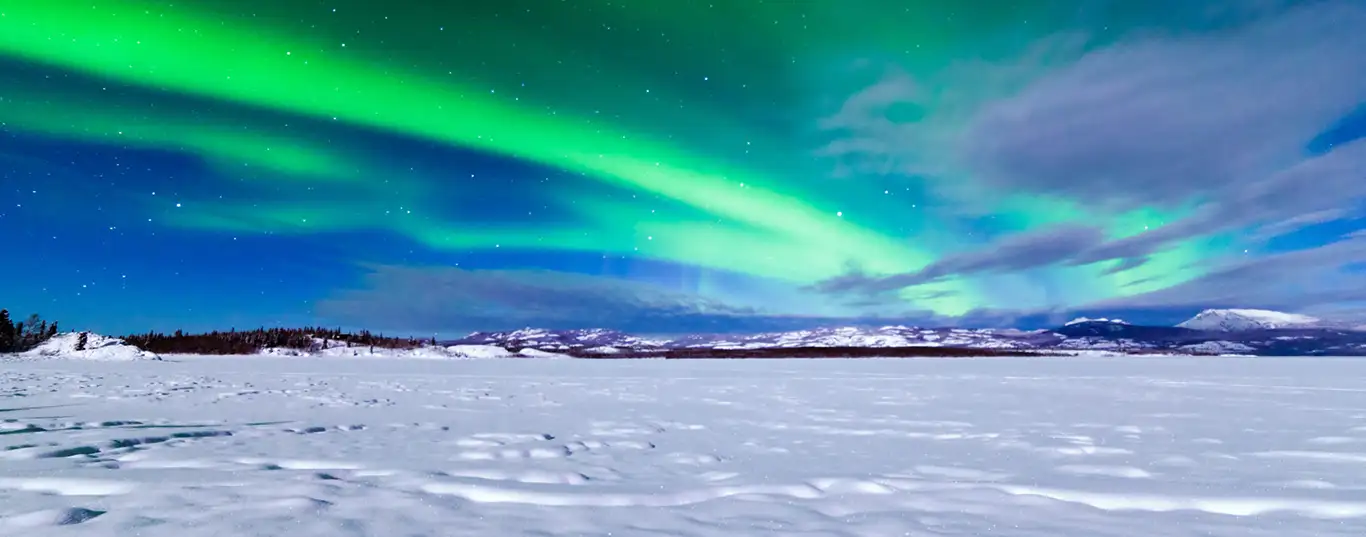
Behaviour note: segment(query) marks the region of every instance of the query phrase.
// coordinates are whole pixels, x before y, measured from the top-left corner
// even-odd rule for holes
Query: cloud
[[[317,313],[323,320],[393,333],[437,334],[441,337],[457,337],[474,330],[503,330],[531,327],[554,329],[605,328],[640,334],[719,333],[747,333],[811,329],[816,327],[901,325],[931,327],[998,328],[1052,328],[1076,316],[1121,316],[1132,321],[1175,322],[1189,316],[1197,306],[1158,300],[1135,301],[1131,303],[1095,304],[1082,308],[1006,309],[975,309],[958,316],[941,316],[928,311],[910,310],[885,315],[836,317],[771,314],[747,308],[729,306],[691,295],[666,291],[651,285],[608,278],[538,270],[464,270],[460,268],[373,265],[362,285],[355,289],[344,290],[317,304]]]
[[[945,256],[915,272],[873,277],[856,270],[844,275],[823,281],[813,286],[814,290],[827,293],[857,292],[875,294],[936,282],[950,277],[992,272],[1006,272],[1032,269],[1060,263],[1089,248],[1093,248],[1102,243],[1105,237],[1103,230],[1090,226],[1074,224],[1064,224],[1039,230],[1008,235],[987,248]]]
[[[1105,274],[1110,275],[1121,273],[1144,265],[1150,260],[1148,257],[1128,257],[1130,258],[1125,258],[1119,263],[1102,272]]]
[[[959,316],[944,316],[918,309],[886,310],[879,315],[827,316],[779,314],[728,305],[694,295],[668,291],[654,285],[597,276],[538,270],[465,270],[460,268],[371,265],[360,287],[340,291],[316,304],[316,313],[326,321],[394,333],[437,334],[441,337],[458,337],[475,330],[504,330],[532,327],[552,329],[608,328],[636,334],[747,333],[812,329],[817,327],[902,325],[938,327],[1046,327],[1065,322],[1068,313],[1061,310],[976,309]]]
[[[1288,234],[1303,228],[1347,218],[1351,215],[1351,211],[1346,208],[1331,208],[1297,215],[1267,224],[1262,226],[1255,231],[1254,236],[1259,239],[1269,239]]]
[[[984,208],[985,192],[964,181],[943,179],[961,174],[962,166],[954,156],[962,152],[959,143],[966,135],[964,128],[985,104],[1020,90],[1059,59],[1075,57],[1086,43],[1083,35],[1062,34],[1035,42],[1023,56],[1010,63],[991,63],[972,60],[954,63],[931,81],[916,77],[894,66],[885,68],[878,82],[855,93],[846,100],[837,112],[821,121],[819,126],[834,137],[815,153],[836,161],[836,175],[860,174],[938,177],[935,187],[954,200],[958,211],[976,211]],[[907,110],[929,113],[909,119],[898,113]]]
[[[468,270],[446,267],[417,267],[382,265],[370,267],[361,287],[341,291],[316,305],[317,314],[329,321],[375,329],[456,336],[475,330],[503,330],[530,327],[557,329],[605,328],[640,334],[709,333],[738,333],[793,330],[832,325],[876,325],[892,323],[952,324],[954,320],[917,310],[889,317],[836,317],[775,314],[731,305],[690,294],[669,291],[654,285],[610,278],[544,270]]]
[[[1352,302],[1328,304],[1309,307],[1297,312],[1342,323],[1360,330],[1366,330],[1366,301],[1356,301]]]
[[[1171,242],[1186,238],[1251,226],[1265,222],[1277,233],[1283,234],[1309,225],[1331,221],[1333,215],[1346,216],[1351,213],[1341,206],[1366,195],[1366,138],[1343,145],[1327,154],[1305,160],[1261,179],[1240,184],[1238,189],[1230,189],[1219,199],[1199,208],[1190,216],[1150,231],[1114,241],[1078,254],[1075,263],[1084,264],[1110,259],[1146,256]],[[1262,235],[1267,232],[1259,230],[1255,235]]]
[[[1266,226],[1253,237],[1281,234],[1350,215],[1346,207],[1366,195],[1366,149],[1359,142],[1340,145],[1325,155],[1307,157],[1305,148],[1322,130],[1353,111],[1366,96],[1366,22],[1366,4],[1334,0],[1306,3],[1285,9],[1285,2],[1274,1],[1233,3],[1209,9],[1209,18],[1234,20],[1218,30],[1186,33],[1133,33],[1115,44],[1087,51],[1085,38],[1067,33],[1044,40],[1012,63],[961,63],[934,77],[918,79],[892,69],[883,80],[850,98],[823,126],[842,134],[819,152],[839,159],[843,169],[930,177],[930,184],[962,217],[980,213],[985,201],[1007,194],[1033,193],[1077,202],[1097,212],[1115,212],[1139,208],[1194,209],[1190,216],[1147,232],[1077,252],[1074,265],[1114,259],[1138,260],[1175,242],[1195,236]],[[896,121],[889,111],[902,104],[933,111],[912,121]]]
[[[1341,302],[1366,301],[1366,278],[1349,270],[1352,265],[1366,261],[1366,235],[1356,235],[1324,246],[1238,261],[1220,267],[1203,276],[1175,286],[1147,293],[1101,301],[1087,305],[1084,309],[1101,311],[1127,309],[1233,307],[1256,307],[1295,311],[1322,307]]]
[[[976,117],[965,141],[964,156],[991,187],[1059,195],[1117,209],[1157,206],[1175,208],[1199,197],[1217,198],[1239,190],[1248,182],[1299,159],[1304,145],[1328,124],[1350,112],[1366,93],[1366,34],[1366,8],[1354,2],[1319,2],[1225,32],[1175,37],[1151,37],[1125,42],[1086,54],[1073,64],[1042,77],[1011,98],[989,104]]]

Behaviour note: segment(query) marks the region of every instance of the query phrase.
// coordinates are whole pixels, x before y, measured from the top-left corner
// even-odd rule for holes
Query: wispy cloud
[[[1360,105],[1366,93],[1366,4],[1329,0],[1288,7],[1276,1],[1219,8],[1210,17],[1231,17],[1242,22],[1211,32],[1137,34],[1107,46],[1084,52],[1085,39],[1065,33],[1045,42],[1014,63],[973,63],[949,69],[940,80],[923,81],[896,72],[854,97],[825,125],[845,134],[823,150],[845,162],[865,163],[864,171],[928,175],[931,186],[964,215],[977,214],[983,201],[1009,193],[1031,193],[1072,201],[1100,214],[1143,208],[1189,210],[1187,216],[1142,233],[1097,245],[1079,241],[1054,246],[1076,248],[1069,256],[1053,250],[1046,256],[1074,265],[1122,258],[1119,270],[1136,267],[1148,256],[1184,239],[1264,227],[1252,237],[1263,238],[1351,216],[1357,200],[1366,199],[1366,140],[1343,144],[1323,155],[1308,156],[1305,147],[1317,134]],[[904,123],[890,119],[886,111],[900,102],[924,106],[935,114]],[[928,88],[946,86],[963,89],[964,96]]]
[[[1358,52],[1366,48],[1366,7],[1354,2],[1320,2],[1223,32],[1185,36],[1155,36],[1131,40],[1085,54],[1078,61],[1039,78],[1016,95],[983,107],[965,139],[964,155],[987,184],[997,188],[1057,195],[1115,209],[1159,206],[1175,208],[1202,197],[1217,201],[1301,159],[1304,145],[1321,130],[1356,107],[1366,92],[1366,58]]]
[[[1347,269],[1366,260],[1366,234],[1356,233],[1351,237],[1323,246],[1237,261],[1219,267],[1200,277],[1172,287],[1142,294],[1100,301],[1085,307],[1094,310],[1124,310],[1138,308],[1260,307],[1293,311],[1323,307],[1336,303],[1366,300],[1366,278]]]
[[[1035,231],[1010,235],[984,249],[944,256],[918,271],[884,276],[872,276],[856,271],[818,283],[813,288],[824,293],[881,293],[931,283],[951,277],[993,272],[1005,272],[1025,270],[1052,265],[1066,261],[1081,251],[1095,247],[1104,241],[1104,231],[1094,227],[1075,224],[1067,224]]]

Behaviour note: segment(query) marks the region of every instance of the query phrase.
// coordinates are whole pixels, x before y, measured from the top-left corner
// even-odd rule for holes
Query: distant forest
[[[153,332],[123,336],[124,341],[143,350],[161,354],[204,354],[209,355],[252,354],[271,347],[305,350],[314,350],[330,347],[363,347],[393,349],[412,349],[433,341],[410,338],[387,337],[366,331],[348,333],[339,329],[312,327],[288,329],[277,328],[191,334],[178,330],[172,334]],[[30,350],[58,334],[60,330],[56,321],[48,322],[35,313],[19,323],[12,322],[9,311],[0,309],[0,353],[15,353]],[[75,350],[83,350],[86,337],[83,332]]]
[[[179,330],[172,334],[153,332],[123,336],[124,341],[143,350],[161,354],[194,354],[213,355],[252,354],[267,348],[286,348],[302,350],[314,350],[331,347],[363,347],[393,349],[409,349],[418,347],[429,340],[389,337],[364,331],[357,333],[348,333],[338,329],[312,327],[308,328],[260,328],[248,331],[213,332],[198,334],[187,334]]]
[[[10,312],[6,309],[0,309],[0,353],[6,353],[23,352],[33,348],[53,337],[59,332],[58,323],[54,321],[50,323],[42,318],[37,314],[30,315],[26,320],[16,323],[11,320]]]

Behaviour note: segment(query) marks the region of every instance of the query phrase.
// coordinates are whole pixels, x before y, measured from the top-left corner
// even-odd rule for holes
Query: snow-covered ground
[[[676,361],[652,360],[432,360],[168,357],[163,361],[26,360],[0,365],[0,535],[186,537],[215,535],[362,536],[960,536],[1366,536],[1366,361],[1358,359],[1130,358]]]

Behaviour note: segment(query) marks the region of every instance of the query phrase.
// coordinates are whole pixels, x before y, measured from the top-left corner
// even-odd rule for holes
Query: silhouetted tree
[[[24,329],[21,335],[21,342],[20,346],[25,350],[41,343],[46,330],[45,324],[37,313],[32,313],[24,323]]]
[[[16,342],[16,331],[7,309],[0,309],[0,352],[13,352]]]
[[[30,349],[42,343],[56,334],[57,326],[56,322],[49,323],[36,314],[32,314],[23,322],[13,323],[8,310],[0,309],[0,352],[22,352]]]

